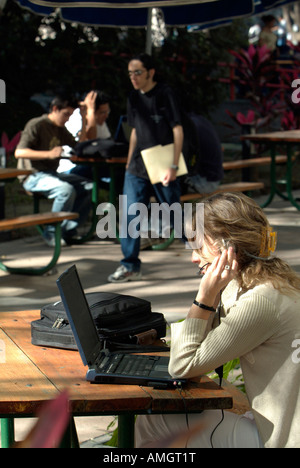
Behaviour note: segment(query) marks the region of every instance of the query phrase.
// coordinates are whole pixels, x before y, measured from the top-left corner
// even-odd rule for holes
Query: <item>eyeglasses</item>
[[[135,76],[140,76],[145,72],[148,70],[136,70],[134,71],[128,71],[129,78],[130,77],[134,75]]]

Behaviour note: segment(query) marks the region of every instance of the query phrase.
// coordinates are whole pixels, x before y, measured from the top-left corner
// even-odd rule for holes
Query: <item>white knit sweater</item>
[[[220,324],[216,313],[209,321],[194,318],[190,318],[180,323],[171,324],[171,354],[169,371],[172,376],[189,378],[205,374],[239,356],[247,394],[262,441],[267,448],[291,448],[300,447],[300,364],[299,359],[295,359],[300,353],[296,354],[295,346],[300,338],[300,292],[290,296],[284,295],[269,285],[260,285],[241,295],[236,281],[232,281],[222,294],[224,314]]]

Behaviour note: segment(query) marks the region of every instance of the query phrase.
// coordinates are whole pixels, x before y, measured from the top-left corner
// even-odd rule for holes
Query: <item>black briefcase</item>
[[[154,341],[166,336],[166,321],[162,313],[152,312],[150,302],[133,296],[105,292],[87,293],[86,297],[100,338],[109,350],[122,350],[130,352],[135,351],[152,350]],[[60,301],[53,304],[49,304],[42,308],[40,320],[36,320],[31,323],[31,340],[33,345],[78,350],[64,307],[63,303]]]

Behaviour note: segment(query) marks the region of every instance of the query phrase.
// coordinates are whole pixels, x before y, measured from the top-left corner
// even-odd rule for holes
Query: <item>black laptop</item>
[[[92,383],[113,384],[127,384],[165,388],[169,388],[180,387],[184,382],[183,380],[173,379],[168,372],[169,357],[164,356],[129,354],[125,352],[111,352],[100,339],[85,296],[76,266],[74,265],[63,273],[57,281],[58,288],[82,359],[84,365],[89,367],[85,378]]]

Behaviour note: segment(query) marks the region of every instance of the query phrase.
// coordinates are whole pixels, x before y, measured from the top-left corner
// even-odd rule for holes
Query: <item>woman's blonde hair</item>
[[[247,290],[259,284],[270,282],[275,288],[284,292],[288,290],[300,290],[300,278],[287,263],[280,259],[270,255],[270,251],[274,250],[274,240],[271,227],[262,209],[250,198],[240,193],[220,193],[207,197],[203,200],[204,206],[204,239],[209,237],[220,250],[224,250],[224,245],[232,245],[236,251],[239,268],[238,281],[242,289]]]

